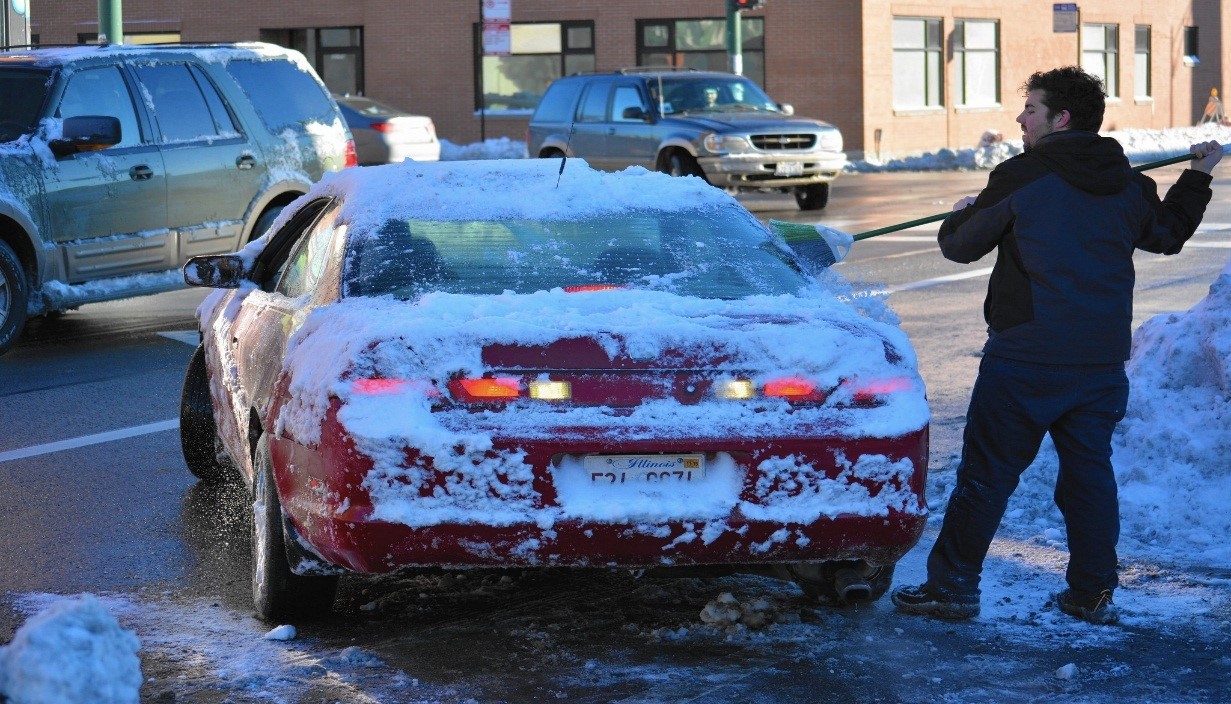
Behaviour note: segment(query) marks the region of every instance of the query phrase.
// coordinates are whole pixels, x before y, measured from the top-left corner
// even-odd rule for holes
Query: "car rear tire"
[[[21,264],[12,248],[6,242],[0,241],[0,356],[8,351],[16,342],[26,322],[28,297],[27,282]]]
[[[798,205],[801,210],[816,210],[823,209],[827,204],[829,198],[830,184],[826,183],[820,183],[797,187],[794,191],[794,195]]]
[[[182,389],[180,407],[180,435],[182,455],[190,472],[201,480],[212,483],[223,481],[230,476],[229,468],[221,462],[218,456],[217,433],[203,345],[198,345],[188,365]]]
[[[331,611],[338,584],[338,576],[301,576],[292,572],[287,560],[282,510],[273,471],[268,435],[262,435],[257,444],[254,466],[252,521],[252,579],[254,606],[258,617],[271,622],[295,619],[315,619],[327,616]]]
[[[792,578],[808,598],[825,605],[842,606],[852,602],[840,594],[836,585],[840,570],[848,569],[860,574],[870,589],[867,598],[855,601],[867,603],[874,602],[883,596],[891,586],[896,565],[889,565],[871,568],[860,561],[836,561],[820,563],[797,563],[786,566]]]
[[[663,159],[661,171],[672,176],[704,176],[696,160],[693,156],[682,150],[678,149],[674,149]]]

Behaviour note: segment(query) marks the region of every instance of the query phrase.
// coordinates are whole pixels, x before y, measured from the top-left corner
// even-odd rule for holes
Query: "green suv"
[[[356,163],[353,141],[333,99],[301,54],[269,44],[238,44],[48,48],[0,52],[0,355],[14,345],[28,316],[61,312],[87,303],[155,293],[185,286],[180,268],[190,256],[232,252],[270,226],[281,210],[327,173]]]

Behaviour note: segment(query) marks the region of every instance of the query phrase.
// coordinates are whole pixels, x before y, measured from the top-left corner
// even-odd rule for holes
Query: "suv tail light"
[[[369,128],[379,133],[386,134],[393,131],[393,126],[390,122],[384,121],[386,122],[373,122],[368,125]]]
[[[358,166],[358,161],[355,143],[353,139],[348,139],[346,146],[345,159],[344,168]]]

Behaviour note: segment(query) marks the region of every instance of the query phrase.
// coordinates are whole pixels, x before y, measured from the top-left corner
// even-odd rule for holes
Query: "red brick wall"
[[[777,101],[793,103],[798,114],[826,119],[842,129],[848,151],[857,158],[879,146],[883,156],[974,146],[985,129],[996,129],[1013,139],[1020,133],[1014,119],[1021,107],[1020,84],[1035,70],[1078,62],[1078,35],[1052,33],[1052,3],[987,0],[897,2],[893,0],[771,0],[753,15],[765,17],[766,89]],[[124,0],[125,31],[179,31],[185,41],[256,40],[261,28],[363,26],[366,94],[408,110],[432,115],[441,137],[460,144],[478,140],[481,122],[474,111],[472,25],[479,17],[479,0],[302,0],[272,3],[232,0]],[[1080,3],[1082,21],[1119,23],[1120,97],[1109,104],[1104,128],[1158,128],[1195,123],[1211,87],[1224,88],[1222,24],[1229,21],[1221,0],[1085,0]],[[959,18],[987,18],[1000,20],[1001,104],[997,109],[964,110],[949,104],[928,113],[896,113],[892,104],[891,22],[894,16],[941,17],[946,38]],[[723,18],[723,0],[570,0],[512,0],[514,21],[589,19],[595,22],[596,60],[600,71],[635,64],[637,18]],[[96,2],[58,2],[36,4],[32,29],[43,43],[74,43],[78,32],[96,32]],[[1137,101],[1132,94],[1134,24],[1153,26],[1153,101]],[[1183,26],[1199,24],[1202,65],[1191,69],[1180,62]],[[527,119],[487,116],[486,135],[523,139]],[[954,65],[946,50],[946,88],[952,85]]]

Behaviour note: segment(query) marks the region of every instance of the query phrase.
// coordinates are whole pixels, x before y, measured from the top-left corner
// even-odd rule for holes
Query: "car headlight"
[[[710,134],[704,138],[703,143],[704,148],[709,152],[718,154],[725,153],[733,153],[746,151],[751,149],[751,144],[745,137],[732,135]]]
[[[822,150],[838,152],[842,151],[843,147],[843,140],[841,134],[838,130],[830,130],[820,134],[819,145]]]

